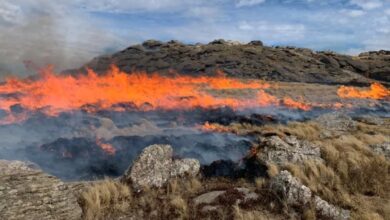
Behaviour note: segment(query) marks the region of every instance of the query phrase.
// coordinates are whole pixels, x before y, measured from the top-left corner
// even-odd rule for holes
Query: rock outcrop
[[[176,71],[183,74],[195,74],[199,73],[214,74],[217,69],[221,70],[230,76],[252,78],[258,78],[266,80],[288,81],[318,83],[352,84],[359,85],[368,83],[370,79],[374,79],[389,82],[390,70],[390,51],[375,52],[365,53],[355,57],[328,52],[316,52],[308,49],[289,47],[274,47],[264,46],[261,41],[253,41],[247,44],[232,41],[216,40],[208,44],[187,45],[176,41],[162,42],[153,40],[149,40],[139,45],[134,45],[111,55],[96,58],[84,66],[93,69],[98,72],[104,72],[109,69],[111,64],[115,64],[122,70],[128,72],[136,70],[151,72],[165,72]]]
[[[287,205],[291,206],[302,207],[310,205],[308,204],[313,204],[318,216],[326,219],[343,220],[350,218],[350,211],[339,208],[329,203],[317,196],[314,196],[310,189],[306,186],[301,183],[297,178],[292,176],[290,172],[284,170],[279,174],[272,179],[270,185],[272,190],[280,196],[285,201]]]
[[[78,204],[71,185],[60,181],[60,180],[41,171],[34,164],[18,161],[10,161],[0,160],[0,219],[38,219],[42,220],[61,219],[67,220],[80,219],[82,211]]]
[[[331,113],[324,114],[313,120],[317,123],[323,128],[323,133],[320,135],[325,138],[338,136],[355,130],[357,129],[357,123],[351,117],[344,113],[340,112],[333,112]]]
[[[381,155],[385,155],[383,156],[389,160],[390,160],[390,142],[384,142],[384,143],[372,145],[371,147],[376,154]]]
[[[259,160],[267,163],[271,163],[279,165],[284,165],[288,163],[302,163],[307,160],[312,160],[322,162],[320,148],[317,146],[307,141],[303,141],[298,139],[294,136],[286,136],[282,138],[276,135],[268,137],[264,137],[261,143],[261,147],[262,147],[256,155]]]
[[[159,145],[155,144],[157,145],[152,145],[144,149],[137,159],[136,159],[131,167],[127,170],[121,180],[132,184],[135,190],[140,190],[144,187],[161,187],[171,178],[183,176],[187,175],[194,176],[198,174],[200,167],[200,162],[194,159],[180,159],[172,160],[173,152],[173,148],[169,145]]]

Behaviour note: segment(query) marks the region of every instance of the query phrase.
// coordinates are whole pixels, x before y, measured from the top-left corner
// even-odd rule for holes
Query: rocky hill
[[[253,41],[247,44],[222,40],[216,40],[207,44],[188,45],[175,41],[163,42],[152,40],[148,40],[139,45],[134,45],[111,55],[97,57],[84,66],[99,72],[103,72],[109,68],[111,64],[115,64],[122,70],[128,72],[136,70],[151,72],[157,71],[162,73],[171,71],[175,71],[184,74],[197,74],[201,73],[212,74],[218,69],[230,76],[280,81],[335,84],[345,84],[364,85],[373,80],[383,81],[386,85],[390,80],[390,51],[367,52],[356,56],[343,55],[328,51],[316,52],[309,49],[289,47],[274,47],[266,46],[260,41]]]

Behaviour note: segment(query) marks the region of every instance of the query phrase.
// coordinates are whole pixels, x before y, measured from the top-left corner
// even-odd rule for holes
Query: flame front
[[[12,79],[0,86],[0,93],[2,97],[0,108],[7,110],[13,105],[18,104],[30,110],[35,110],[50,107],[50,112],[54,114],[58,112],[76,109],[88,104],[93,104],[98,106],[103,109],[108,108],[117,103],[131,102],[139,107],[146,103],[152,106],[153,108],[174,109],[192,108],[196,106],[206,108],[210,107],[229,106],[233,108],[244,107],[253,104],[253,100],[240,100],[232,98],[221,98],[215,97],[205,92],[204,89],[224,90],[229,89],[260,89],[268,88],[269,84],[256,81],[245,82],[220,76],[210,77],[206,76],[198,77],[182,76],[166,77],[155,74],[149,75],[143,72],[128,74],[121,72],[114,66],[111,71],[107,74],[99,76],[93,71],[89,70],[87,75],[81,75],[77,77],[56,75],[51,72],[51,69],[46,69],[41,80],[34,81],[30,80],[20,80]],[[14,94],[10,96],[5,98],[6,94]]]
[[[85,74],[81,74],[77,76],[65,75],[57,75],[49,68],[43,70],[39,79],[8,79],[0,85],[0,109],[8,114],[0,120],[0,124],[12,123],[25,120],[29,117],[28,113],[38,111],[54,117],[62,112],[80,109],[90,112],[103,109],[119,111],[125,111],[127,106],[132,106],[137,110],[144,111],[160,109],[167,110],[201,108],[210,108],[229,107],[236,110],[240,109],[282,105],[287,107],[306,111],[314,107],[337,107],[332,105],[310,103],[306,104],[302,98],[298,101],[287,97],[280,99],[275,96],[268,94],[265,90],[273,87],[268,83],[258,80],[243,80],[225,77],[220,71],[214,76],[192,76],[176,75],[164,76],[157,74],[148,74],[143,72],[125,73],[114,66],[106,74],[100,75],[90,70]],[[369,90],[362,91],[352,87],[341,86],[337,94],[342,98],[362,98],[381,99],[389,96],[390,91],[380,84],[374,83]],[[250,96],[230,95],[234,90],[248,90],[253,91]],[[341,107],[345,104],[338,103]]]
[[[168,110],[177,109],[190,109],[195,107],[208,108],[214,108],[226,106],[236,109],[273,105],[278,105],[280,101],[275,97],[266,93],[264,89],[270,88],[270,84],[257,80],[248,80],[244,81],[226,77],[220,73],[215,76],[200,76],[196,77],[179,75],[171,76],[162,76],[158,74],[147,74],[143,72],[137,72],[129,74],[120,71],[117,67],[113,67],[109,72],[103,75],[99,75],[89,69],[87,74],[78,76],[64,75],[57,75],[53,73],[52,68],[48,68],[42,71],[40,79],[36,80],[26,79],[22,80],[16,79],[7,79],[5,83],[0,85],[0,108],[10,113],[12,106],[18,105],[30,111],[38,110],[46,114],[54,116],[61,112],[83,108],[84,110],[91,111],[95,109],[109,109],[120,110],[120,106],[114,109],[114,105],[120,103],[130,103],[138,108],[143,110],[164,109]],[[226,97],[225,95],[212,95],[212,91],[218,91],[223,92],[229,90],[245,90],[258,90],[254,95],[249,98]],[[27,116],[10,114],[9,116],[1,121],[10,123],[19,120],[24,120]],[[88,105],[94,105],[90,109]]]
[[[376,83],[371,84],[370,88],[367,90],[360,90],[356,88],[347,86],[341,86],[338,90],[338,95],[343,98],[357,98],[378,99],[384,99],[389,97],[390,95],[390,90],[386,89],[384,86],[379,83],[374,82]]]

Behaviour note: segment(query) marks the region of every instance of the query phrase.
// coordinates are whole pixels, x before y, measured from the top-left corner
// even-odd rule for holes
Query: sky
[[[221,38],[245,43],[254,40],[262,40],[267,46],[286,45],[309,48],[315,50],[329,50],[354,55],[364,51],[384,49],[390,50],[390,0],[192,0],[100,0],[69,0],[65,1],[43,0],[0,0],[0,78],[11,75],[24,75],[51,63],[59,70],[78,67],[96,56],[111,53],[148,39],[167,41],[173,39],[188,43],[205,43]]]

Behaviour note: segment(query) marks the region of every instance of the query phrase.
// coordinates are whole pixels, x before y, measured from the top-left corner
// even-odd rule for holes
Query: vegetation
[[[329,202],[352,212],[351,219],[390,219],[390,162],[382,155],[376,154],[369,146],[387,141],[390,136],[390,120],[385,118],[382,125],[375,125],[357,122],[356,129],[335,135],[323,135],[328,131],[314,121],[289,123],[285,125],[272,125],[258,126],[234,123],[228,126],[218,125],[213,125],[215,129],[221,132],[230,132],[242,135],[254,135],[260,138],[269,135],[278,135],[282,137],[289,135],[294,135],[301,139],[309,140],[321,147],[321,153],[324,163],[320,163],[313,161],[306,161],[302,164],[288,164],[282,167],[272,164],[268,164],[268,176],[272,177],[278,174],[280,170],[288,170],[314,193]],[[189,179],[175,179],[170,181],[166,187],[158,189],[146,189],[141,192],[134,192],[125,184],[112,180],[106,180],[97,183],[82,194],[80,199],[84,212],[84,219],[105,219],[117,216],[135,216],[139,218],[158,219],[282,219],[290,218],[316,219],[316,214],[313,208],[307,207],[292,211],[281,198],[270,191],[269,184],[269,178],[258,178],[254,181],[244,180],[233,180],[218,178],[204,179],[200,177]],[[219,208],[206,213],[201,210],[206,206],[194,204],[193,198],[203,193],[222,189],[228,191],[214,205]],[[238,204],[233,202],[235,197],[241,196],[234,189],[234,187],[246,187],[256,192],[261,199]],[[260,141],[255,146],[261,151]],[[298,216],[291,215],[298,212]]]

